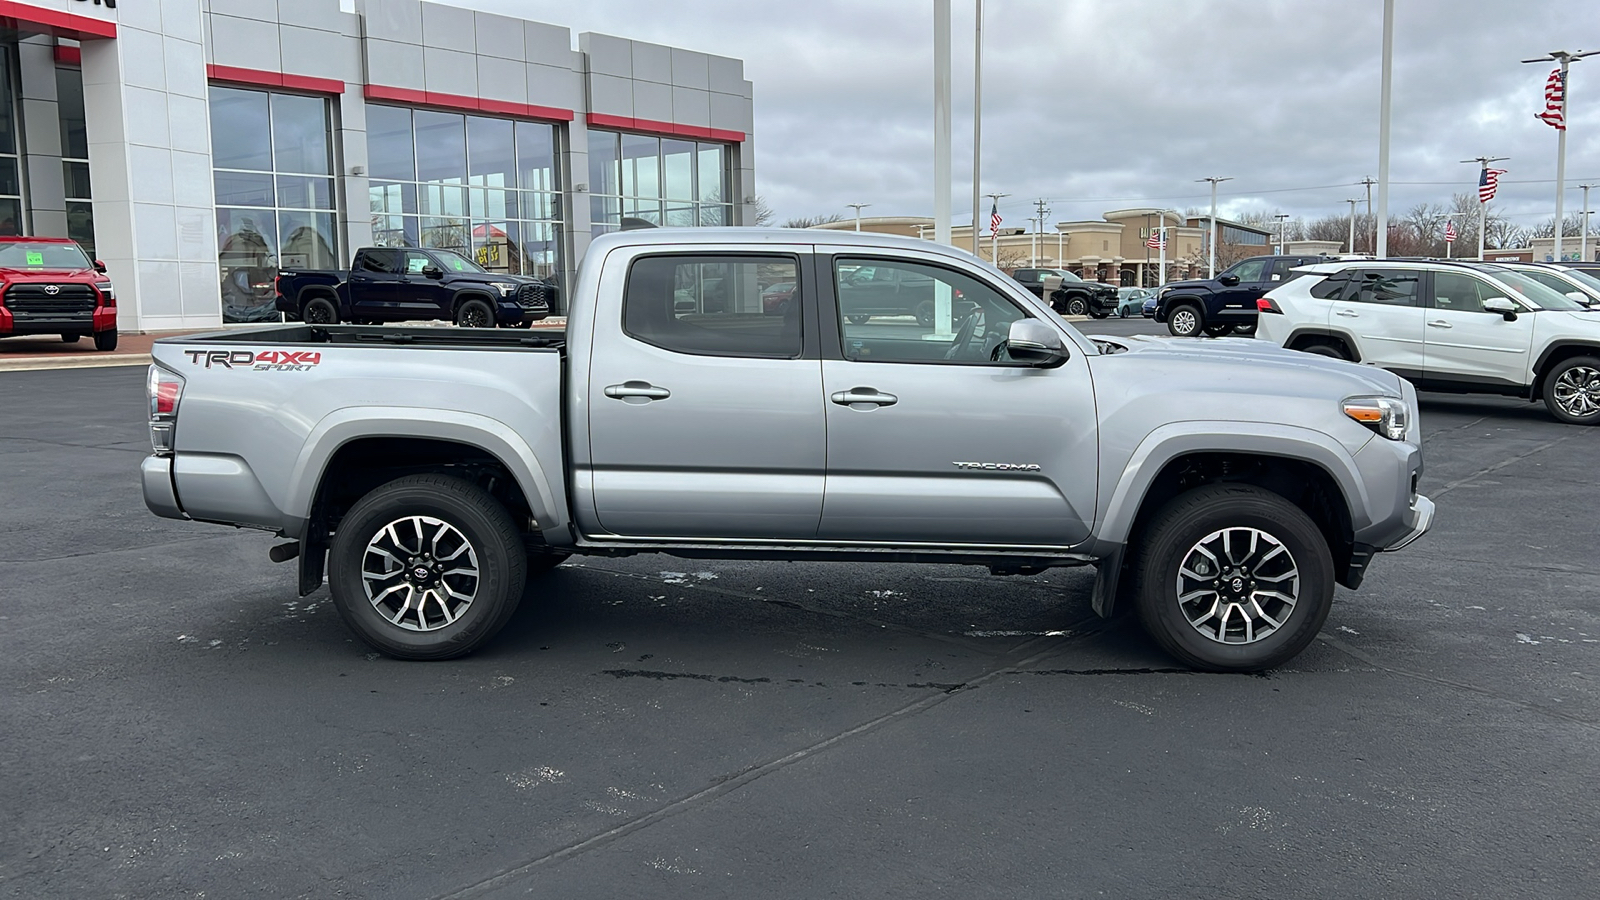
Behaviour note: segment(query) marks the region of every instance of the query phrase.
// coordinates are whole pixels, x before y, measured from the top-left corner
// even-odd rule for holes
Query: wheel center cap
[[[1242,578],[1236,576],[1232,580],[1230,585],[1232,590],[1236,593],[1242,593],[1244,586],[1244,581]]]
[[[412,574],[415,580],[420,581],[426,581],[431,573],[427,566],[419,566],[412,568]]]

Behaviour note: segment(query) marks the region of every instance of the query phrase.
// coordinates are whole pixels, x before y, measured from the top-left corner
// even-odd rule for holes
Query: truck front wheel
[[[1203,320],[1198,309],[1189,303],[1172,307],[1167,314],[1167,323],[1171,334],[1178,337],[1191,337],[1199,334],[1203,326]]]
[[[1303,511],[1278,494],[1254,486],[1229,484],[1202,487],[1174,498],[1154,516],[1138,545],[1133,574],[1135,605],[1144,628],[1164,650],[1190,667],[1214,671],[1251,672],[1278,666],[1301,652],[1322,628],[1331,604],[1335,577],[1331,553],[1322,532]]]
[[[487,303],[478,299],[470,299],[463,302],[456,311],[455,324],[461,327],[482,328],[494,327],[494,314]]]
[[[117,348],[118,342],[118,332],[114,329],[107,330],[94,333],[94,342],[96,350],[106,352],[113,351]]]
[[[375,650],[397,659],[438,660],[462,656],[485,644],[504,626],[516,609],[525,586],[527,559],[521,536],[505,508],[485,491],[465,480],[426,473],[397,479],[373,490],[356,503],[339,523],[329,553],[329,588],[336,608],[346,625]]]

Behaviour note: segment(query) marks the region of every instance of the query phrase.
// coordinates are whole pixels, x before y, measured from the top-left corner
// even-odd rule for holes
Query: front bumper
[[[1435,504],[1428,497],[1418,494],[1412,500],[1405,520],[1410,531],[1389,546],[1381,548],[1386,552],[1398,551],[1408,546],[1424,535],[1431,527],[1435,514]]]

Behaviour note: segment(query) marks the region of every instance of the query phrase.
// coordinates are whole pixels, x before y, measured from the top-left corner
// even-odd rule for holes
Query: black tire
[[[1066,303],[1065,315],[1080,316],[1087,315],[1089,311],[1089,306],[1087,300],[1082,297],[1075,296],[1068,299]]]
[[[934,315],[935,309],[932,301],[924,301],[915,308],[914,313],[918,325],[924,327],[931,327],[934,323]]]
[[[1236,326],[1229,324],[1207,325],[1204,330],[1207,335],[1213,337],[1224,337],[1233,333]]]
[[[1304,352],[1336,359],[1349,361],[1350,357],[1340,346],[1324,342],[1320,342],[1302,348]]]
[[[1178,337],[1195,337],[1202,333],[1204,325],[1203,315],[1197,306],[1186,303],[1170,307],[1167,313],[1167,325],[1171,334]]]
[[[334,325],[339,323],[339,316],[337,308],[332,300],[328,297],[319,295],[311,298],[302,305],[301,318],[303,322],[313,325]]]
[[[1303,511],[1278,494],[1249,485],[1219,484],[1199,488],[1173,499],[1157,512],[1136,543],[1132,573],[1135,608],[1146,631],[1161,648],[1188,666],[1211,671],[1252,672],[1279,666],[1301,652],[1322,628],[1331,605],[1335,581],[1333,561],[1325,536]],[[1197,548],[1222,531],[1243,541],[1245,528],[1267,536],[1253,539],[1251,547],[1261,549],[1246,556],[1233,576],[1221,570],[1208,592],[1205,583],[1180,572],[1187,561],[1199,568],[1210,568]],[[1239,633],[1247,619],[1233,616],[1269,588],[1288,594],[1291,584],[1296,601],[1285,611],[1281,601],[1269,596],[1263,601],[1280,625],[1261,638]],[[1224,643],[1211,635],[1252,637],[1248,642]],[[1205,614],[1219,605],[1226,611],[1220,621]],[[1180,603],[1180,596],[1194,597],[1189,608]],[[1272,549],[1268,539],[1279,544],[1287,556]],[[1283,581],[1288,568],[1297,574]]]
[[[97,351],[107,352],[116,350],[118,343],[118,333],[116,329],[111,329],[94,333],[94,344]]]
[[[1233,326],[1233,333],[1238,336],[1253,337],[1257,331],[1258,323],[1251,323],[1247,324],[1238,324]]]
[[[1129,318],[1129,313],[1126,307],[1119,307],[1118,312],[1118,318]]]
[[[329,587],[334,604],[344,622],[362,640],[379,652],[398,659],[435,660],[457,658],[482,646],[500,630],[516,610],[526,583],[527,560],[524,542],[506,508],[479,487],[458,478],[433,474],[407,476],[384,484],[361,498],[340,521],[329,552]],[[391,572],[391,580],[364,577],[364,565],[389,567],[381,554],[369,551],[369,542],[383,541],[387,527],[421,515],[449,526],[467,544],[478,575],[468,603],[454,607],[456,618],[444,624],[444,616],[408,618],[407,608],[399,609],[399,625],[388,617],[396,600],[384,602],[385,614],[368,597],[367,580],[380,597],[390,586],[412,584],[407,575],[412,565],[435,570],[429,575],[435,585],[452,572],[439,568],[460,557],[460,550],[435,561],[426,551],[442,552],[452,547],[452,536],[434,537],[431,545],[399,523],[392,534],[404,536],[395,548],[409,553],[413,542],[421,555],[406,558],[407,569]],[[457,592],[469,590],[466,581],[443,582]],[[430,609],[426,596],[418,605],[425,611]]]
[[[1579,425],[1600,425],[1600,359],[1592,356],[1577,356],[1562,361],[1549,370],[1545,378],[1543,390],[1545,404],[1552,415],[1561,422]]]
[[[61,338],[64,343],[77,343],[82,336],[78,334],[62,334]]]
[[[462,302],[457,308],[454,321],[456,325],[461,327],[482,328],[494,327],[494,314],[488,303],[480,299],[473,298]]]
[[[850,315],[846,318],[853,324],[859,325],[864,324],[871,319],[871,315]]]

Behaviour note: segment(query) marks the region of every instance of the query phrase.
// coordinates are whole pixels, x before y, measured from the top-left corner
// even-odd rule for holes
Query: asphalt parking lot
[[[320,592],[296,599],[291,568],[268,562],[269,535],[159,519],[143,509],[136,468],[147,449],[141,367],[0,373],[9,401],[0,436],[0,896],[9,897],[995,897],[1593,897],[1600,870],[1600,567],[1594,553],[1600,432],[1556,424],[1538,405],[1488,398],[1424,397],[1425,491],[1440,505],[1435,531],[1407,551],[1377,560],[1361,592],[1340,591],[1322,637],[1288,667],[1257,678],[1177,672],[1130,621],[1099,622],[1089,609],[1089,569],[1004,578],[966,567],[689,561],[657,556],[571,562],[531,588],[515,620],[488,649],[464,660],[427,664],[391,662],[354,641]],[[1153,332],[1148,322],[1084,322],[1087,333]]]

